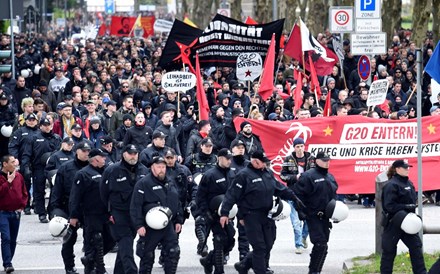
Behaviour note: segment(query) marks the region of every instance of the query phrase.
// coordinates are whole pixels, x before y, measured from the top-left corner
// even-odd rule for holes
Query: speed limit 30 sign
[[[330,31],[334,33],[342,33],[353,32],[354,30],[353,7],[348,7],[334,6],[329,8],[329,19]]]

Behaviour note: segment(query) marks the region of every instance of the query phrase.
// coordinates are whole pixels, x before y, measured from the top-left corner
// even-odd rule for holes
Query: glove
[[[295,201],[296,208],[298,211],[306,209],[306,207],[302,201],[296,196],[295,195],[294,203]]]
[[[31,180],[32,174],[29,167],[26,167],[24,171],[24,175],[23,173],[24,178],[26,181],[30,181]]]
[[[414,211],[416,209],[417,205],[415,204],[406,204],[405,207],[406,210]]]

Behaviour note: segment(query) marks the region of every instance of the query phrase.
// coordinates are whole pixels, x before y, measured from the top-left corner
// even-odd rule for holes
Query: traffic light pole
[[[11,0],[9,0],[10,10],[10,21],[11,37],[10,42],[11,40],[11,62],[12,66],[11,67],[12,76],[15,80],[16,75],[15,74],[15,51],[14,40],[13,21],[13,1]]]

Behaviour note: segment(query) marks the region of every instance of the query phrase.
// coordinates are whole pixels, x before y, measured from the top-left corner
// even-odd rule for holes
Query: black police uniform
[[[386,222],[382,236],[382,247],[381,268],[380,266],[381,273],[386,274],[393,272],[393,264],[397,249],[397,243],[401,240],[408,247],[411,259],[413,273],[418,274],[426,273],[425,263],[423,257],[422,243],[418,234],[408,234],[401,229],[399,224],[393,224],[393,216],[398,212],[402,210],[409,212],[415,212],[417,200],[417,195],[413,183],[406,177],[396,174],[384,185],[382,196],[383,211],[388,218],[388,222]]]
[[[273,195],[286,200],[296,200],[298,199],[292,190],[283,185],[275,179],[273,173],[266,168],[262,170],[256,169],[250,163],[247,167],[239,172],[234,179],[232,185],[226,193],[221,210],[221,216],[227,216],[233,205],[237,203],[240,214],[242,214],[245,225],[246,234],[253,249],[244,260],[240,262],[240,268],[246,272],[252,266],[255,274],[265,274],[267,270],[271,250],[276,237],[276,227],[275,222],[271,217],[269,213],[273,206]]]
[[[179,198],[178,189],[166,178],[161,181],[150,173],[135,184],[133,194],[130,206],[130,214],[132,222],[137,230],[142,227],[146,227],[146,235],[139,238],[136,248],[136,253],[141,259],[139,269],[139,274],[144,274],[151,273],[154,262],[155,249],[160,242],[164,251],[164,269],[166,274],[172,274],[176,273],[178,264],[180,257],[180,249],[177,236],[174,225],[178,223],[182,224],[183,220]],[[146,224],[145,217],[149,209],[157,206],[164,206],[169,208],[172,212],[172,216],[171,220],[166,227],[160,230],[156,230],[151,228]]]
[[[331,224],[329,220],[329,217],[324,214],[327,206],[330,201],[336,198],[336,191],[338,187],[337,183],[333,175],[328,172],[328,169],[317,166],[303,173],[296,184],[294,184],[293,188],[298,197],[302,200],[306,207],[305,212],[307,216],[307,224],[309,228],[310,235],[310,239],[313,244],[313,248],[310,256],[309,273],[320,273],[324,263],[327,254],[328,246],[327,244],[329,239]]]
[[[151,166],[152,162],[153,155],[155,155],[164,156],[166,151],[169,148],[165,146],[164,148],[156,147],[153,142],[152,144],[148,145],[147,148],[144,149],[140,152],[139,157],[139,161],[144,165],[149,168]]]
[[[242,219],[240,212],[238,212],[237,217],[237,222],[238,240],[237,238],[238,244],[239,255],[240,261],[244,259],[249,252],[250,251],[249,246],[249,241],[246,235],[245,229],[243,225],[238,221]],[[230,169],[234,172],[234,176],[235,175],[241,170],[245,168],[249,164],[249,160],[246,159],[244,155],[234,155],[232,159],[231,165]]]
[[[73,151],[71,151],[59,150],[51,155],[48,160],[48,161],[44,170],[46,178],[48,179],[52,186],[51,178],[49,172],[55,170],[56,170],[64,163],[75,158],[75,155]]]
[[[130,205],[134,186],[138,181],[148,173],[148,169],[139,162],[135,165],[131,165],[122,158],[120,161],[108,167],[104,171],[100,190],[102,201],[107,205],[113,220],[113,224],[109,225],[114,239],[118,242],[118,250],[114,269],[114,273],[136,274],[138,270],[134,260],[133,251],[133,243],[136,235],[136,231],[130,219]]]
[[[215,166],[217,162],[217,157],[216,155],[212,153],[210,154],[206,154],[201,151],[197,153],[190,156],[185,159],[185,163],[184,164],[189,168],[193,175],[197,174],[198,173],[204,174],[207,170]]]
[[[185,159],[185,165],[189,168],[193,175],[200,174],[204,174],[208,170],[216,165],[217,161],[217,157],[214,153],[206,154],[201,151]],[[196,202],[191,208],[191,213],[195,220],[195,233],[198,240],[197,253],[200,255],[207,255],[207,251],[206,240],[209,231],[207,231],[206,226],[206,222],[200,211],[199,211]]]
[[[104,256],[108,251],[112,249],[115,243],[110,234],[108,222],[110,216],[108,213],[107,206],[100,198],[100,185],[102,177],[103,168],[95,167],[89,164],[78,172],[75,176],[71,191],[69,202],[70,218],[80,219],[84,218],[84,232],[85,240],[90,243],[85,250],[85,256],[81,260],[85,266],[85,273],[91,273],[96,266],[96,273],[105,273]]]
[[[222,229],[219,220],[218,208],[216,209],[209,206],[216,196],[220,195],[224,195],[232,183],[232,180],[235,174],[228,168],[223,168],[218,165],[205,172],[201,180],[196,197],[196,202],[201,213],[202,211],[208,227],[213,233],[213,240],[214,250],[210,251],[208,255],[200,260],[205,269],[205,273],[212,273],[212,266],[216,266],[214,273],[219,274],[224,273],[223,262],[224,264],[224,255],[229,253],[234,248],[234,239],[235,231],[232,221]]]
[[[178,190],[179,194],[179,201],[180,201],[184,218],[182,225],[189,216],[189,214],[187,210],[187,206],[189,206],[194,203],[198,187],[193,181],[193,176],[189,169],[185,165],[180,164],[176,161],[174,167],[167,166],[166,171],[166,175],[172,183],[174,183]]]
[[[41,221],[42,220],[46,219],[45,199],[44,201],[45,193],[45,189],[46,177],[44,171],[46,164],[42,162],[43,155],[46,153],[51,153],[59,149],[61,145],[61,137],[52,132],[46,133],[40,131],[34,135],[29,146],[24,150],[22,162],[21,164],[27,168],[31,167],[33,179],[33,195],[35,211],[39,216]],[[28,170],[24,173],[27,174]]]
[[[58,170],[55,179],[55,184],[51,191],[48,208],[50,218],[53,218],[53,209],[60,209],[69,214],[69,197],[76,173],[84,167],[88,165],[88,161],[80,161],[76,156],[75,159],[70,160],[61,165]],[[61,252],[66,271],[73,271],[70,273],[76,273],[73,270],[75,266],[74,246],[77,240],[77,231],[79,227],[74,227],[70,226],[69,229],[70,234],[63,243]]]
[[[20,161],[20,173],[23,175],[28,193],[30,193],[31,185],[31,175],[30,171],[26,174],[25,170],[25,166],[22,164],[23,154],[25,150],[30,148],[32,139],[35,134],[38,133],[38,126],[30,127],[25,124],[23,127],[20,127],[11,135],[8,147],[9,154],[10,154]],[[30,195],[29,195],[27,203],[25,210],[25,214],[30,214]]]

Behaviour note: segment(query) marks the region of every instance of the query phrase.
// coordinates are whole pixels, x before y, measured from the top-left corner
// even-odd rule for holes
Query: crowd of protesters
[[[47,223],[46,214],[51,215],[44,206],[45,185],[51,154],[61,150],[66,156],[71,155],[72,145],[76,144],[74,151],[88,145],[92,148],[101,149],[106,154],[105,167],[118,162],[125,152],[137,149],[140,156],[138,161],[148,168],[155,164],[154,155],[158,154],[164,157],[170,153],[180,163],[185,164],[193,175],[216,164],[215,154],[222,149],[243,145],[243,160],[264,149],[258,136],[253,133],[249,122],[234,125],[234,118],[239,117],[277,121],[322,117],[327,97],[331,96],[332,115],[361,115],[373,118],[396,119],[411,119],[420,111],[423,116],[440,114],[440,104],[437,99],[432,104],[431,95],[439,93],[432,90],[429,76],[425,73],[421,76],[422,95],[416,92],[416,49],[409,33],[399,32],[393,39],[386,54],[371,57],[371,78],[367,81],[361,81],[357,69],[359,56],[353,56],[350,52],[350,40],[343,40],[344,60],[336,65],[330,75],[319,77],[322,94],[319,98],[314,94],[307,77],[303,81],[302,106],[295,110],[294,91],[296,85],[295,70],[302,71],[299,61],[281,55],[274,74],[274,87],[272,96],[265,101],[258,95],[259,82],[255,81],[249,86],[237,80],[234,67],[202,68],[203,84],[210,107],[210,120],[200,120],[195,88],[184,93],[168,92],[161,86],[162,76],[167,70],[158,66],[167,37],[162,34],[147,38],[121,37],[100,37],[83,41],[63,39],[64,32],[50,32],[45,35],[35,33],[15,35],[15,75],[11,72],[2,73],[0,80],[0,128],[13,126],[13,135],[1,134],[0,139],[0,156],[11,155],[18,159],[21,164],[20,169],[29,191],[32,175],[34,186],[34,212],[38,214],[40,222]],[[386,104],[372,108],[367,107],[368,91],[373,79],[388,79],[389,87]],[[434,43],[428,32],[422,52],[425,65],[433,51]],[[0,38],[0,50],[11,50],[10,36],[3,34]],[[318,34],[317,38],[320,43],[331,46],[332,34]],[[422,96],[422,110],[416,107],[417,96]],[[24,213],[30,215],[31,205],[28,200]],[[38,142],[43,139],[49,143],[46,147]],[[437,195],[437,205],[440,205],[440,195]],[[134,149],[126,148],[134,144]],[[11,62],[4,58],[3,63]],[[201,245],[200,254],[205,247]]]

